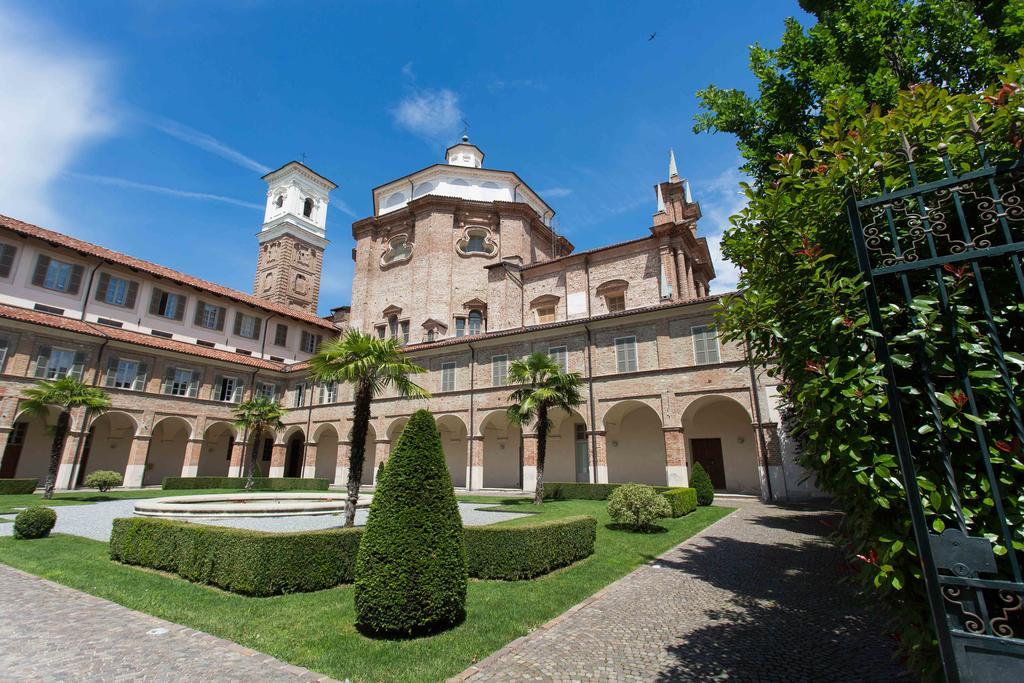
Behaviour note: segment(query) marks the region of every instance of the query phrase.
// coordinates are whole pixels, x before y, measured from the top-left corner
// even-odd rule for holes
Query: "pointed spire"
[[[660,184],[656,185],[657,203],[657,213],[666,213],[666,208]]]
[[[675,182],[679,180],[679,176],[675,157],[674,150],[670,148],[669,165],[669,182]]]
[[[686,204],[692,204],[693,202],[690,185],[688,179],[683,179],[682,182],[684,190],[684,196]]]

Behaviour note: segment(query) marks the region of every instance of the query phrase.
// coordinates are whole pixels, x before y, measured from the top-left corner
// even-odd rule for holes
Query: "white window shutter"
[[[242,401],[244,390],[244,386],[241,382],[237,382],[233,389],[232,395],[230,399],[232,403],[239,403]]]
[[[84,370],[84,366],[87,359],[87,353],[79,351],[75,353],[73,363],[68,374],[68,376],[81,380]]]
[[[146,387],[146,383],[148,376],[148,365],[145,363],[139,363],[137,370],[136,376],[133,382],[132,389],[136,391],[144,391]]]
[[[199,378],[197,373],[193,372],[189,382],[187,396],[192,398],[196,397],[198,393],[199,383]]]
[[[44,346],[39,346],[39,351],[36,360],[36,366],[34,374],[35,377],[45,377],[47,372],[51,353],[52,350],[50,346]]]

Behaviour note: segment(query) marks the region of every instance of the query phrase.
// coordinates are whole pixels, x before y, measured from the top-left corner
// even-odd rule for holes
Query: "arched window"
[[[280,208],[283,206],[284,200],[284,195],[278,195],[275,201],[275,204],[276,208]]]
[[[481,334],[483,330],[483,317],[481,311],[477,310],[470,310],[468,318],[469,323],[468,330],[468,335],[474,335]]]
[[[312,216],[314,205],[314,201],[310,198],[305,198],[303,206],[303,215],[308,218]]]

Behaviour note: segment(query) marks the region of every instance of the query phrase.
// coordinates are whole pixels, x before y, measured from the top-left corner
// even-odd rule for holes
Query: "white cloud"
[[[537,192],[541,197],[560,198],[568,196],[573,193],[571,188],[557,187],[547,189]]]
[[[747,203],[739,184],[748,180],[737,168],[731,168],[722,172],[710,181],[702,185],[692,183],[692,191],[696,200],[700,203],[703,216],[699,223],[699,233],[707,239],[717,277],[710,284],[712,293],[731,291],[736,288],[740,272],[738,266],[724,259],[721,252],[721,242],[724,232],[730,227],[729,218],[740,211]]]
[[[155,117],[144,122],[162,132],[193,146],[221,157],[239,166],[264,174],[268,173],[271,168],[259,162],[232,148],[209,134],[198,131],[183,124],[166,118]]]
[[[99,184],[122,188],[138,190],[172,196],[207,201],[213,201],[248,208],[260,210],[264,208],[262,205],[225,196],[207,193],[196,192],[143,183],[116,177],[75,173],[66,173],[68,177]]]
[[[0,112],[0,148],[3,152],[3,165],[0,169],[0,212],[45,225],[58,226],[62,223],[52,201],[51,185],[88,144],[110,133],[114,126],[114,118],[108,102],[109,73],[103,61],[64,36],[57,36],[53,29],[5,8],[0,14],[0,72],[3,76],[3,103]]]
[[[353,218],[359,218],[359,215],[346,203],[338,197],[331,197],[329,206],[332,206],[346,215]]]
[[[432,142],[452,139],[457,134],[463,115],[459,105],[458,96],[448,88],[438,90],[415,90],[393,108],[391,114],[396,125],[425,139]]]
[[[403,76],[411,81],[414,81],[416,77],[415,73],[413,69],[413,62],[409,61],[403,66],[401,71]]]

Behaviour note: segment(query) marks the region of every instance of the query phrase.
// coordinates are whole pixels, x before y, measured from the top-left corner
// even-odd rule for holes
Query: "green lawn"
[[[341,680],[364,681],[437,681],[449,677],[569,608],[621,576],[728,514],[732,509],[717,507],[701,508],[686,517],[663,521],[664,533],[637,534],[606,528],[610,522],[603,501],[556,501],[545,503],[536,515],[503,523],[514,524],[586,513],[598,518],[596,554],[585,560],[530,582],[470,581],[465,622],[458,627],[431,637],[399,641],[370,640],[353,628],[354,615],[351,585],[320,592],[263,598],[242,597],[150,571],[114,564],[108,558],[107,544],[63,534],[31,542],[0,538],[0,561],[29,572],[157,616],[225,638]],[[508,503],[505,509],[520,511],[537,510],[527,499],[489,499],[485,502]]]

